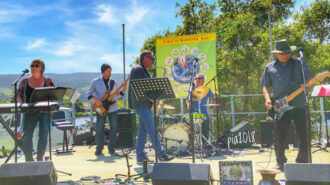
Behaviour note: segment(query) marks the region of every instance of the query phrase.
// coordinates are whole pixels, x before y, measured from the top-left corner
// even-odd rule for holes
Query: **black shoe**
[[[147,157],[142,160],[138,161],[137,160],[137,164],[141,164],[142,165],[143,164],[143,160],[146,160],[147,162],[147,164],[152,164],[155,162]]]
[[[98,155],[103,155],[102,150],[96,150],[95,153],[95,155],[100,156]]]
[[[160,159],[158,160],[163,161],[169,161],[173,159],[174,159],[175,156],[170,155],[166,154],[164,154],[158,158]]]
[[[109,152],[110,156],[123,157],[121,155],[115,152]]]

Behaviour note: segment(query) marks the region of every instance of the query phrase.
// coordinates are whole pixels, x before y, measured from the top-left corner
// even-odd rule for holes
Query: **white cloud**
[[[149,9],[144,6],[142,7],[138,7],[135,0],[133,0],[132,8],[131,12],[128,12],[126,16],[126,18],[128,30],[132,29],[136,24],[140,23],[142,19],[149,11]]]
[[[98,21],[102,23],[110,24],[114,24],[117,23],[116,19],[114,15],[114,11],[115,12],[113,8],[109,5],[102,4],[97,7],[97,13],[95,13],[99,16]]]
[[[27,50],[31,50],[42,46],[45,45],[46,41],[45,43],[45,39],[41,38],[42,39],[38,39],[34,41],[33,42],[29,41],[26,47]]]
[[[82,45],[74,43],[74,42],[69,41],[67,42],[66,42],[64,46],[60,47],[58,50],[54,52],[55,55],[62,56],[73,56],[75,53],[76,52],[80,50],[83,50],[85,47]]]

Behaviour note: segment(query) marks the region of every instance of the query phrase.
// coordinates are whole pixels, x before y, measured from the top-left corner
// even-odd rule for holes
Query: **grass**
[[[2,93],[9,97],[13,94],[13,91],[11,89],[7,88],[0,88],[0,93]]]

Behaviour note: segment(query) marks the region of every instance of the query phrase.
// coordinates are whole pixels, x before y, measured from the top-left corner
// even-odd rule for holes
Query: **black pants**
[[[296,127],[296,131],[298,134],[300,142],[299,147],[299,151],[296,160],[297,163],[306,163],[308,162],[307,153],[306,132],[305,110],[304,108],[300,108],[298,109],[294,109],[285,113],[281,119],[276,122],[276,124],[274,134],[274,143],[276,158],[278,164],[283,164],[287,162],[287,158],[285,156],[285,152],[287,137],[291,121],[293,120]]]

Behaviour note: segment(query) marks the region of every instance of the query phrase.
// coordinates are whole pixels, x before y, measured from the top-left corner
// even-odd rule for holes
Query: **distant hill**
[[[80,98],[81,101],[87,101],[86,93],[93,79],[101,75],[100,73],[94,73],[80,72],[82,73],[61,74],[57,74],[51,73],[45,75],[49,77],[54,81],[54,82],[56,86],[75,88],[81,95]],[[18,79],[19,75],[13,74],[8,74],[6,75],[0,75],[0,99],[9,99],[10,97],[13,93],[13,87],[12,89],[11,84],[17,77]],[[113,78],[118,81],[116,82],[122,83],[123,81],[123,74],[112,74],[112,78]]]

